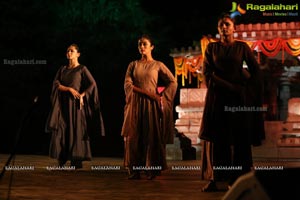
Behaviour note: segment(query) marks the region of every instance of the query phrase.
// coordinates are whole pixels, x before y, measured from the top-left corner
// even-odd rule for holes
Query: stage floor
[[[47,156],[41,155],[16,155],[14,160],[10,161],[10,168],[6,168],[5,172],[0,180],[0,199],[3,200],[66,200],[87,200],[96,199],[127,200],[131,199],[138,200],[162,200],[180,200],[184,199],[193,200],[220,200],[226,193],[226,185],[218,185],[225,190],[219,192],[207,193],[201,192],[201,188],[206,184],[206,181],[200,180],[200,160],[174,161],[168,161],[169,169],[164,172],[154,180],[147,180],[145,176],[138,180],[128,180],[126,171],[123,167],[123,158],[99,157],[94,157],[92,161],[83,163],[83,169],[75,170],[68,168],[63,170],[55,168],[57,162]],[[300,161],[274,161],[256,160],[255,166],[277,167],[290,168],[300,168]],[[0,154],[0,166],[2,170],[9,156],[4,154]]]

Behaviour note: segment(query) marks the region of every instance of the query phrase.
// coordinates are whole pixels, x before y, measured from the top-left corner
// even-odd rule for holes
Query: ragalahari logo
[[[240,6],[240,4],[235,3],[237,2],[232,2],[232,9],[228,12],[231,12],[230,16],[231,18],[235,18],[237,16],[241,16],[241,15],[246,13],[246,10],[242,9]]]

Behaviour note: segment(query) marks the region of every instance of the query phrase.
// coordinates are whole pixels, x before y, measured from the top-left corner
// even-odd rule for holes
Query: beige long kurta
[[[143,63],[137,61],[133,61],[129,65],[125,76],[124,87],[126,98],[126,103],[124,111],[124,120],[121,135],[126,138],[125,143],[124,166],[132,169],[133,166],[151,167],[155,168],[160,166],[162,170],[167,168],[165,153],[165,144],[173,142],[174,129],[173,112],[173,102],[178,85],[172,73],[162,62],[154,60],[153,62]],[[133,85],[149,92],[157,93],[158,81],[163,84],[165,88],[161,94],[162,98],[162,107],[155,101],[146,96],[133,91]]]

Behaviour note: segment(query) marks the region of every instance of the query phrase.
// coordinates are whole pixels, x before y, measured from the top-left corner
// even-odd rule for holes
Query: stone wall
[[[178,114],[178,119],[176,119],[175,123],[175,127],[178,131],[178,132],[182,133],[189,138],[190,138],[193,145],[198,144],[200,143],[200,139],[198,137],[199,132],[203,113],[205,98],[207,90],[206,88],[181,88],[180,91],[180,104],[175,107],[175,109]]]

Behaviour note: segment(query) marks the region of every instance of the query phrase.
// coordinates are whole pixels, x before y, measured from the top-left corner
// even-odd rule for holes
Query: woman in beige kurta
[[[138,48],[141,55],[141,59],[130,62],[125,76],[124,87],[126,98],[126,103],[124,113],[124,120],[122,130],[122,135],[124,138],[124,164],[129,173],[129,179],[140,179],[140,171],[146,171],[147,179],[152,179],[162,170],[167,168],[165,152],[165,144],[173,142],[174,129],[173,112],[173,102],[177,88],[177,83],[171,71],[167,68],[165,64],[152,58],[152,51],[154,46],[149,36],[143,35],[138,41]],[[160,93],[158,91],[158,81],[163,83],[164,90]]]

